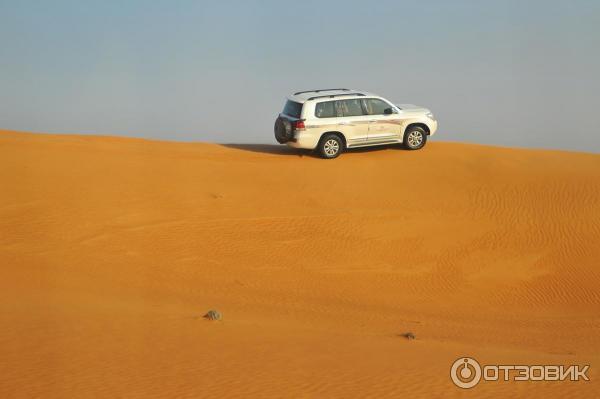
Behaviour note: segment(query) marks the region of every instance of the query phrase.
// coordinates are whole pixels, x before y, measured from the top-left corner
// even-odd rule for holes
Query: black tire
[[[275,122],[274,129],[275,137],[277,141],[281,144],[286,143],[292,139],[293,135],[293,130],[289,121],[281,117],[278,117]]]
[[[336,134],[325,134],[321,139],[317,147],[317,151],[322,158],[328,159],[332,159],[337,157],[343,152],[344,148],[344,142],[340,136]]]
[[[406,149],[411,150],[416,150],[420,149],[424,147],[427,141],[428,136],[426,132],[423,128],[416,126],[412,126],[414,127],[410,127],[405,131],[403,144]]]

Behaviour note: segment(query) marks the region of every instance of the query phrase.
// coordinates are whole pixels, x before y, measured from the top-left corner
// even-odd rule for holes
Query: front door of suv
[[[401,121],[399,116],[395,107],[383,100],[375,98],[362,99],[364,107],[369,118],[369,131],[367,139],[367,144],[373,144],[391,142],[395,142],[401,139]]]

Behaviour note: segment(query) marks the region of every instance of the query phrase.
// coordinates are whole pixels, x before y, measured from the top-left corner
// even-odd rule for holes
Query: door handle
[[[378,120],[369,120],[369,122],[378,122]]]

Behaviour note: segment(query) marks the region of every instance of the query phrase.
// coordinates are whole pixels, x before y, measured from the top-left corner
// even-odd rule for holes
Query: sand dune
[[[277,146],[228,146],[104,137],[29,134],[1,131],[0,142],[0,398],[144,397],[303,397],[326,398],[371,397],[599,397],[600,384],[600,155],[433,142],[423,151],[410,152],[395,148],[355,151],[329,162]],[[448,376],[453,360],[468,355],[488,364],[590,364],[590,382],[483,382],[468,392],[455,387]],[[222,322],[208,322],[200,316],[213,307],[224,313]],[[416,341],[398,336],[411,330]]]

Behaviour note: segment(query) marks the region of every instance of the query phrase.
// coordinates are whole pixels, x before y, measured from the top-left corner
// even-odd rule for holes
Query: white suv
[[[402,143],[410,150],[421,149],[426,143],[427,137],[434,134],[437,128],[437,122],[428,109],[407,104],[395,105],[382,97],[366,92],[347,89],[322,89],[297,92],[289,96],[282,112],[276,120],[274,129],[277,142],[297,148],[316,149],[323,158],[336,158],[345,148],[351,148],[398,143]]]

